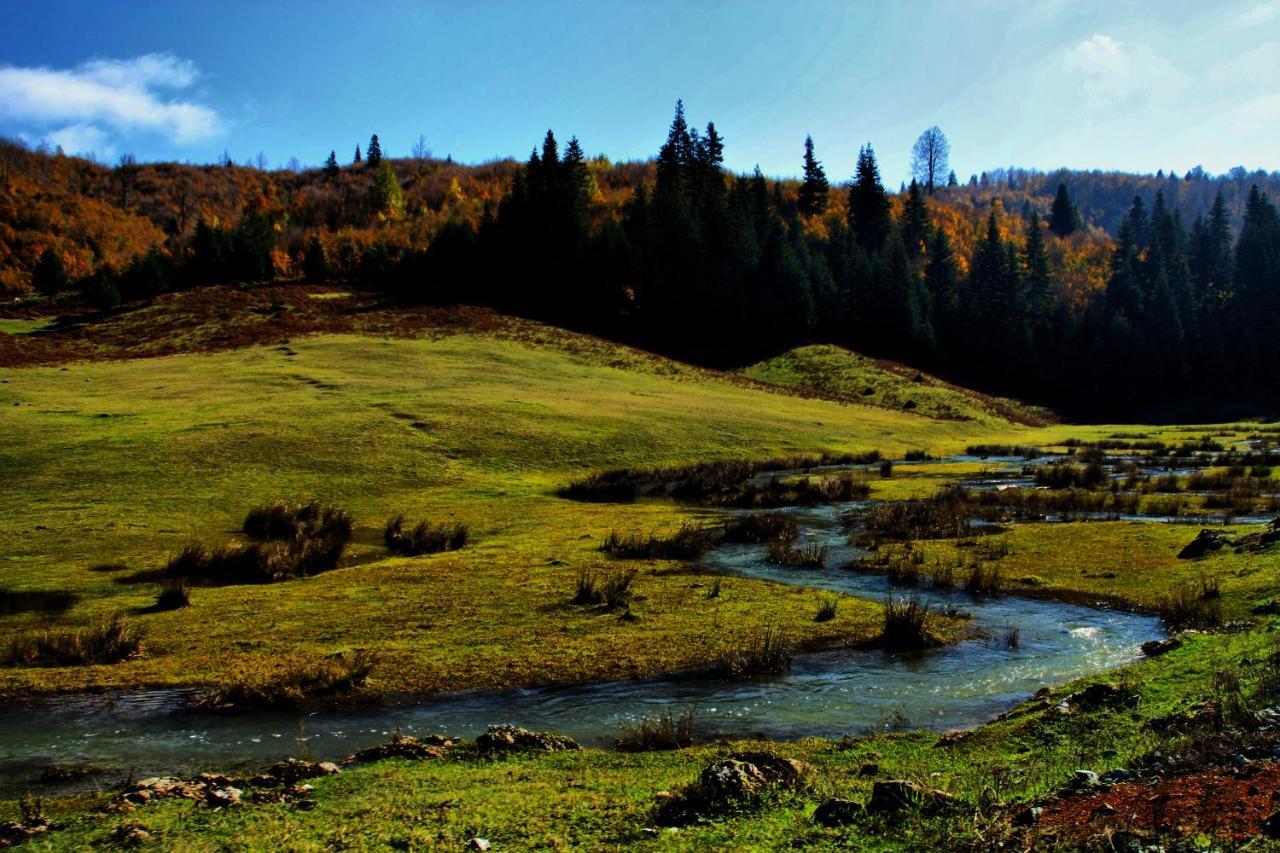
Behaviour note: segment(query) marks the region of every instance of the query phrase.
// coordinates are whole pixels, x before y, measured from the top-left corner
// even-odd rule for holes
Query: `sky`
[[[0,0],[0,134],[113,162],[126,152],[141,160],[216,161],[225,151],[239,163],[265,156],[269,166],[319,165],[333,148],[343,163],[376,132],[388,156],[406,156],[421,134],[433,154],[472,163],[508,156],[525,157],[548,128],[616,161],[651,157],[662,143],[678,97],[696,126],[712,120],[726,141],[726,166],[783,177],[798,174],[806,133],[834,181],[849,177],[860,144],[874,145],[886,184],[909,178],[910,145],[924,128],[937,124],[951,140],[951,165],[960,177],[1001,166],[1183,172],[1198,164],[1217,174],[1235,166],[1280,170],[1280,0],[1226,0],[1219,2],[1095,0],[903,0],[880,2],[658,0],[510,3],[495,0],[334,2],[152,2],[148,0]]]

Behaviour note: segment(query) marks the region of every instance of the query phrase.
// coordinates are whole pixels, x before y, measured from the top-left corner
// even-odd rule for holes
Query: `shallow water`
[[[490,724],[510,723],[569,735],[588,745],[608,746],[623,726],[665,708],[694,710],[699,737],[761,735],[779,739],[858,734],[896,722],[938,730],[977,725],[1024,700],[1040,687],[1116,667],[1136,657],[1140,643],[1164,636],[1158,620],[1146,616],[1014,597],[974,598],[962,592],[923,590],[915,593],[938,609],[955,608],[972,614],[972,625],[988,635],[917,655],[846,649],[799,656],[787,676],[733,682],[709,677],[673,677],[437,697],[424,702],[351,711],[323,711],[305,715],[261,712],[228,716],[183,712],[183,694],[177,690],[75,697],[0,707],[0,792],[10,796],[27,789],[45,767],[93,765],[108,771],[98,783],[131,772],[137,775],[251,768],[291,755],[333,759],[386,739],[396,728],[407,734],[443,733],[474,737]],[[703,561],[717,571],[879,599],[890,591],[884,578],[840,569],[800,570],[772,566],[763,561],[764,546],[725,545]],[[804,541],[828,545],[832,566],[841,565],[858,553],[847,545],[838,520],[847,505],[787,510],[798,518]],[[1011,650],[1003,638],[1011,626],[1019,630],[1019,646]],[[63,784],[62,789],[93,787],[93,779]]]

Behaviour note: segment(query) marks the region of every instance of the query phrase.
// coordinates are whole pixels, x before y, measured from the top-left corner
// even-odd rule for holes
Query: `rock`
[[[446,751],[457,744],[456,739],[435,735],[421,739],[397,734],[387,743],[363,749],[344,759],[343,764],[347,765],[391,758],[403,758],[415,760],[440,759],[445,757]]]
[[[1136,776],[1132,772],[1124,769],[1112,769],[1101,775],[1100,782],[1107,784],[1115,784],[1132,780]]]
[[[1063,700],[1063,704],[1075,710],[1090,711],[1120,703],[1124,698],[1123,692],[1113,685],[1105,683],[1096,683],[1088,686],[1070,695]]]
[[[311,762],[297,759],[289,758],[270,767],[263,773],[251,780],[256,784],[263,785],[279,784],[287,786],[295,784],[304,779],[336,774],[341,772],[339,767],[331,762]]]
[[[467,843],[467,849],[478,851],[487,851],[491,849],[492,845],[487,839],[479,837],[472,837]]]
[[[929,788],[908,780],[877,781],[873,786],[871,796],[865,809],[871,813],[893,815],[907,809],[918,809],[924,814],[937,814],[948,809],[956,804],[955,798],[943,791]]]
[[[835,827],[847,825],[857,820],[862,814],[864,810],[861,804],[855,801],[837,798],[830,798],[818,806],[813,815],[814,822],[826,827]]]
[[[733,753],[730,758],[754,765],[764,777],[767,785],[795,790],[802,789],[813,772],[813,768],[809,765],[799,761],[782,757],[768,752]]]
[[[711,802],[740,801],[747,799],[761,790],[768,784],[766,777],[755,765],[748,762],[730,758],[711,764],[701,772],[698,783],[704,798]]]
[[[1081,769],[1075,770],[1073,779],[1071,783],[1071,787],[1080,790],[1095,788],[1100,785],[1100,779],[1097,773],[1093,771]]]
[[[1183,548],[1177,555],[1179,559],[1199,559],[1230,544],[1232,540],[1223,532],[1218,530],[1202,529],[1193,541]]]
[[[115,842],[124,847],[137,847],[146,845],[152,841],[152,834],[141,827],[135,826],[120,826],[114,834]]]
[[[1261,829],[1262,833],[1266,838],[1273,839],[1280,839],[1280,810],[1273,813],[1261,823]]]
[[[655,821],[662,826],[676,826],[691,823],[703,817],[713,817],[754,804],[757,795],[767,790],[800,790],[806,786],[814,769],[807,764],[766,752],[735,753],[702,769],[697,781],[679,793],[660,792],[655,812]]]
[[[581,748],[572,738],[546,733],[535,733],[516,726],[506,725],[489,726],[487,732],[476,739],[476,746],[483,752],[524,751],[541,751],[550,752],[566,750],[577,750]]]
[[[1153,640],[1142,644],[1141,650],[1144,655],[1150,657],[1155,657],[1166,653],[1177,648],[1182,644],[1180,639],[1174,637],[1161,641]]]
[[[860,769],[859,774],[864,777],[874,776],[879,773],[879,765],[874,763],[865,763]]]
[[[237,805],[241,802],[243,792],[239,789],[234,787],[227,787],[223,788],[210,788],[205,795],[205,801],[209,806],[217,808],[232,806]]]
[[[1039,806],[1029,806],[1019,811],[1012,819],[1013,826],[1024,827],[1029,827],[1037,824],[1043,812],[1043,808]]]
[[[1091,813],[1092,818],[1095,819],[1113,816],[1117,813],[1114,806],[1104,802],[1095,807]]]
[[[1234,754],[1231,759],[1232,766],[1239,769],[1244,767],[1250,763],[1250,759],[1242,754]]]

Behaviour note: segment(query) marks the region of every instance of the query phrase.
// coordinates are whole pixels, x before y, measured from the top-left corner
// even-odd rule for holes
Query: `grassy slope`
[[[1045,423],[1047,412],[1009,400],[992,397],[955,386],[904,365],[876,359],[833,345],[817,345],[798,348],[744,369],[743,374],[755,380],[832,399],[866,404],[897,411],[912,410],[939,419],[974,421],[985,424],[1005,423],[1010,420],[1031,425]]]
[[[940,451],[1010,434],[1011,430],[768,392],[608,347],[531,346],[506,338],[460,335],[424,340],[331,336],[221,353],[4,370],[0,376],[0,458],[7,484],[0,496],[0,562],[4,585],[75,590],[86,596],[62,621],[84,624],[104,612],[141,608],[154,600],[154,585],[117,583],[124,573],[89,572],[94,563],[123,563],[133,570],[155,567],[191,538],[215,545],[231,538],[247,509],[268,500],[317,497],[348,507],[358,520],[355,566],[301,582],[262,587],[195,590],[191,610],[139,616],[152,652],[146,659],[108,667],[0,670],[2,690],[214,681],[233,665],[264,666],[290,651],[327,652],[373,646],[386,659],[374,682],[383,689],[433,690],[632,675],[701,663],[764,623],[778,623],[800,640],[866,637],[876,619],[874,606],[847,606],[833,623],[813,623],[814,596],[750,581],[730,580],[721,599],[705,600],[687,575],[645,573],[638,581],[637,623],[566,606],[578,569],[609,563],[593,549],[607,530],[675,525],[690,512],[667,506],[593,506],[556,499],[550,492],[586,468],[805,451],[878,448],[891,456],[923,444]],[[383,520],[398,513],[471,523],[478,544],[456,554],[389,560],[376,542]],[[34,617],[6,617],[3,634],[34,626]],[[538,641],[549,633],[565,641],[554,646]]]

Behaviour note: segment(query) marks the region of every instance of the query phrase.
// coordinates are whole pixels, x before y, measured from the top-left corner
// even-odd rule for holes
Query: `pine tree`
[[[923,250],[929,239],[930,224],[927,203],[919,183],[914,178],[909,186],[906,200],[904,204],[901,229],[903,243],[909,257],[917,257]]]
[[[949,172],[947,183],[948,188],[952,188],[958,186],[958,182],[956,174],[953,170]]]
[[[868,252],[879,251],[884,245],[890,230],[890,204],[888,196],[881,182],[873,149],[869,143],[860,149],[854,180],[850,187],[848,213],[850,227],[859,245]]]
[[[50,246],[44,249],[32,273],[32,285],[37,292],[48,295],[53,295],[65,289],[69,285],[69,280],[62,255]]]
[[[393,218],[403,212],[404,204],[402,190],[389,162],[383,161],[378,168],[369,187],[368,198],[370,209],[376,215]]]
[[[1080,226],[1080,216],[1070,197],[1065,183],[1060,183],[1051,209],[1049,227],[1050,231],[1060,237],[1070,236]]]
[[[798,204],[800,212],[807,216],[821,215],[825,212],[828,202],[829,184],[821,163],[815,158],[813,142],[811,136],[806,135],[804,146],[803,171],[804,177],[799,191]]]
[[[375,169],[379,166],[382,160],[382,152],[377,134],[372,134],[366,153],[366,161],[368,166]]]
[[[362,155],[360,146],[357,144],[354,155],[353,164],[360,164],[362,161]]]
[[[1047,326],[1052,308],[1052,296],[1049,263],[1039,218],[1031,215],[1028,219],[1026,241],[1023,253],[1025,301],[1024,309],[1028,315],[1028,320],[1034,333],[1040,333]]]
[[[313,234],[307,244],[302,266],[303,274],[307,281],[315,283],[321,283],[327,280],[332,272],[331,266],[325,248],[318,235]]]
[[[324,166],[324,174],[326,179],[330,181],[334,180],[339,176],[340,170],[335,151],[331,150]]]

